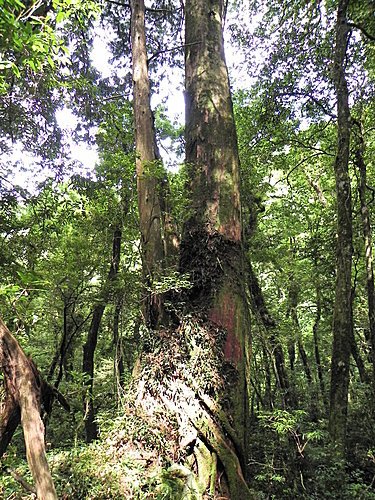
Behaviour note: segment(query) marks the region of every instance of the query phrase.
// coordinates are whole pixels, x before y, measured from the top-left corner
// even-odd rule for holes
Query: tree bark
[[[216,0],[210,3],[195,0],[186,2],[186,139],[187,143],[186,158],[190,168],[191,218],[185,223],[180,251],[180,271],[189,273],[192,287],[181,294],[173,297],[175,312],[169,327],[158,325],[153,334],[151,346],[157,343],[157,351],[145,344],[136,372],[138,391],[137,400],[147,412],[160,411],[160,406],[175,415],[179,426],[178,447],[190,456],[189,463],[196,473],[199,491],[202,495],[214,482],[219,491],[226,484],[232,498],[250,499],[250,493],[244,479],[248,405],[247,369],[249,361],[249,321],[244,282],[244,255],[242,246],[239,186],[239,162],[228,76],[223,54],[222,21],[224,2]],[[220,485],[217,479],[221,474],[212,475],[214,457],[224,473]],[[136,25],[133,21],[133,49],[137,47]],[[143,3],[132,2],[134,17]],[[145,59],[145,44],[137,60]],[[158,261],[158,244],[153,258]],[[139,72],[147,70],[145,62]],[[144,28],[144,22],[138,24],[138,29]],[[140,211],[148,209],[140,204]],[[150,266],[155,263],[150,255]],[[135,67],[133,72],[135,80],[137,72]],[[149,95],[148,86],[144,95]]]
[[[162,238],[162,230],[160,196],[161,165],[156,144],[153,119],[150,103],[150,85],[148,71],[145,29],[145,11],[144,0],[131,0],[131,32],[132,54],[133,94],[136,160],[138,203],[142,250],[142,264],[146,288],[143,311],[146,325],[154,329],[164,314],[161,294],[151,293],[154,278],[158,277],[163,266],[164,254],[164,244]]]
[[[348,89],[345,72],[345,61],[349,30],[347,22],[347,11],[349,0],[339,0],[338,5],[336,27],[336,41],[334,57],[334,76],[337,96],[338,134],[337,152],[335,163],[335,170],[337,205],[337,231],[335,299],[333,321],[333,343],[331,368],[330,406],[329,429],[331,440],[336,444],[338,452],[343,456],[345,449],[347,420],[350,354],[353,335],[352,297],[351,284],[352,256],[352,208],[350,179],[348,171],[350,134],[349,125],[350,114],[348,96]]]
[[[272,410],[274,406],[273,400],[272,389],[272,381],[270,365],[270,355],[267,349],[265,342],[263,342],[262,351],[263,357],[262,355],[263,360],[262,365],[262,373],[261,377],[264,378],[264,387],[265,385],[264,393],[264,397],[261,398],[260,401],[263,407],[268,410]],[[256,385],[253,383],[253,389]],[[254,382],[253,378],[252,382]]]
[[[291,319],[295,329],[295,336],[297,340],[297,344],[298,350],[302,363],[307,381],[310,385],[312,382],[312,378],[311,371],[309,363],[306,352],[304,348],[298,316],[297,311],[299,290],[294,278],[292,276],[289,288],[289,311]]]
[[[243,278],[244,268],[239,177],[239,158],[228,75],[224,54],[222,27],[225,4],[224,0],[214,0],[209,3],[203,0],[187,0],[185,7],[185,44],[186,160],[189,170],[191,201],[191,217],[185,225],[182,239],[180,264],[182,271],[190,273],[193,283],[189,297],[190,305],[204,311],[212,322],[225,329],[226,339],[223,348],[225,361],[233,365],[237,374],[236,380],[227,385],[225,397],[229,403],[227,411],[236,439],[236,458],[243,466],[246,455],[246,425],[248,410],[247,365],[248,360],[249,320]],[[246,498],[249,493],[244,482],[234,470],[226,470],[232,498]],[[221,454],[217,449],[219,459],[224,463]],[[227,442],[234,436],[228,433]]]
[[[122,307],[122,296],[116,302],[114,314],[113,319],[113,341],[115,353],[114,356],[114,374],[117,388],[117,392],[119,395],[120,390],[123,386],[124,382],[124,370],[125,372],[122,339],[119,333],[120,316]]]
[[[11,441],[13,435],[21,421],[21,417],[19,405],[15,401],[11,394],[7,394],[5,398],[0,407],[0,458],[2,457]]]
[[[354,335],[353,336],[351,344],[351,353],[356,364],[359,373],[360,379],[362,383],[369,383],[369,378],[362,358],[359,351]]]
[[[91,442],[98,438],[98,431],[97,424],[95,420],[95,412],[93,396],[94,370],[94,358],[98,337],[99,329],[108,299],[108,288],[115,279],[118,272],[120,260],[121,248],[121,230],[117,227],[114,232],[112,255],[112,260],[108,276],[104,288],[103,297],[101,297],[99,302],[94,308],[91,322],[86,341],[83,348],[83,360],[82,373],[87,376],[86,389],[86,393],[84,397],[83,406],[85,424],[86,442]]]
[[[63,319],[63,329],[61,341],[52,361],[47,378],[48,383],[52,381],[57,366],[58,364],[58,372],[54,384],[54,386],[57,390],[62,380],[64,370],[65,368],[65,375],[67,376],[68,357],[72,355],[73,342],[78,333],[91,316],[90,314],[78,323],[75,320],[73,326],[73,321],[69,317],[69,313],[74,303],[71,300],[71,298],[64,298]]]
[[[325,387],[323,369],[321,361],[319,342],[319,327],[321,319],[321,304],[320,293],[318,287],[316,289],[316,297],[317,301],[316,308],[317,306],[315,319],[313,328],[314,353],[320,389],[322,397],[323,405],[326,411],[328,410],[328,404],[326,391]]]
[[[356,122],[358,129],[358,143],[356,151],[356,163],[360,176],[360,181],[358,187],[360,200],[361,210],[362,228],[365,254],[366,276],[367,299],[368,305],[369,335],[373,378],[373,389],[375,395],[375,290],[374,277],[373,254],[373,248],[371,224],[370,212],[366,197],[367,185],[367,171],[364,156],[365,143],[364,142],[363,131],[361,122]]]
[[[46,387],[32,361],[26,357],[21,347],[0,318],[0,367],[5,379],[6,398],[5,415],[5,419],[1,418],[0,433],[1,452],[4,452],[20,419],[22,424],[26,449],[27,460],[34,480],[38,498],[45,500],[56,500],[57,496],[51,474],[47,463],[44,438],[44,426],[40,415],[43,396]]]

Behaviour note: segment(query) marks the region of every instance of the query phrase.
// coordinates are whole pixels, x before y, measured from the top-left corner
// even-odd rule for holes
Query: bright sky
[[[98,156],[96,148],[88,145],[83,141],[77,144],[71,138],[78,120],[71,111],[66,107],[56,113],[56,118],[63,131],[66,143],[70,149],[72,159],[82,164],[83,170],[93,172]],[[179,84],[180,79],[177,68],[168,72],[167,78],[163,79],[158,94],[153,94],[151,103],[153,108],[160,104],[165,96],[168,96],[166,112],[170,119],[183,123],[184,117],[184,101],[183,90]],[[95,30],[96,35],[91,55],[91,59],[95,67],[102,73],[103,77],[107,77],[111,75],[112,68],[109,62],[111,55],[107,45],[112,35],[98,26]],[[20,145],[15,145],[9,158],[12,163],[21,160],[28,171],[15,170],[13,182],[29,189],[34,184],[41,181],[42,177],[35,176],[35,172],[32,167],[35,162],[33,156],[24,153]],[[240,86],[250,83],[246,70],[247,66],[238,52],[231,46],[228,33],[226,39],[226,56],[228,63]],[[166,140],[160,149],[164,161],[169,168],[176,169],[178,161],[174,153],[169,151],[170,141]],[[246,19],[246,13],[243,13]]]
[[[152,96],[152,107],[154,108],[162,102],[163,97],[169,96],[168,101],[167,114],[172,121],[177,118],[180,123],[183,123],[184,111],[184,99],[182,89],[178,89],[178,78],[177,71],[172,70],[162,82],[159,93]],[[101,27],[95,29],[96,36],[91,54],[91,59],[94,65],[102,74],[104,78],[109,77],[113,69],[109,63],[111,54],[108,48],[109,35]],[[98,158],[96,148],[90,147],[84,142],[77,144],[70,140],[67,141],[70,146],[72,158],[82,164],[85,170],[93,170]],[[66,139],[71,135],[78,121],[74,114],[68,108],[64,108],[56,113],[56,117],[60,126],[64,131]],[[160,148],[163,159],[167,164],[176,159],[169,157],[167,153],[169,144],[167,139],[163,147]],[[173,93],[170,92],[173,88]]]

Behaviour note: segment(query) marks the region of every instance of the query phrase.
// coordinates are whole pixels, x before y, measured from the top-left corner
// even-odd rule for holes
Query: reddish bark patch
[[[238,364],[242,357],[242,349],[236,334],[236,304],[230,295],[225,295],[222,299],[220,304],[218,304],[210,310],[209,319],[213,322],[222,327],[227,331],[227,335],[224,347],[224,351],[225,359],[232,362],[236,367]]]
[[[223,223],[219,229],[219,232],[225,236],[228,239],[232,241],[237,242],[241,241],[241,227],[237,220],[234,218],[224,225]]]

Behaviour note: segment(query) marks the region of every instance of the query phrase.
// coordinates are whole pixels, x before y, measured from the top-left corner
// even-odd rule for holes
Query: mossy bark
[[[237,142],[227,68],[225,63],[222,30],[223,15],[225,2],[218,0],[207,2],[200,0],[191,0],[186,2],[186,50],[185,54],[186,104],[186,160],[191,169],[191,187],[193,220],[202,226],[206,227],[209,234],[219,233],[228,241],[239,243],[241,239],[241,213],[239,179],[239,162]]]
[[[372,377],[373,393],[375,396],[375,284],[374,275],[373,252],[373,241],[371,225],[371,218],[369,206],[366,195],[367,187],[367,170],[365,160],[365,145],[362,122],[356,122],[358,131],[357,138],[358,143],[356,150],[356,165],[359,171],[360,177],[360,181],[358,187],[361,209],[362,228],[364,244],[366,272],[366,282],[368,310],[369,332],[370,349],[372,365]]]
[[[181,269],[191,274],[193,285],[189,298],[190,305],[201,310],[212,323],[225,330],[226,336],[222,347],[224,360],[235,369],[235,376],[226,384],[225,393],[220,396],[225,400],[224,411],[231,428],[226,437],[211,428],[211,444],[226,472],[230,493],[233,498],[239,498],[239,487],[243,499],[249,494],[242,476],[242,469],[246,460],[246,430],[248,411],[247,373],[249,352],[250,329],[244,282],[244,254],[242,243],[239,158],[228,74],[224,54],[222,26],[226,3],[221,0],[187,0],[185,7],[186,28],[185,32],[186,159],[190,172],[191,216],[185,225],[181,247]],[[207,422],[211,421],[206,414]]]
[[[210,488],[235,499],[249,499],[251,495],[245,480],[248,401],[248,371],[250,352],[250,331],[244,279],[244,254],[242,243],[239,161],[228,75],[224,57],[222,27],[225,1],[187,0],[185,7],[186,31],[186,158],[190,173],[191,216],[185,224],[180,249],[180,271],[189,273],[192,287],[184,293],[170,298],[173,303],[172,326],[160,326],[150,333],[150,341],[145,340],[143,352],[136,371],[137,383],[137,400],[146,412],[153,414],[159,411],[176,416],[179,429],[180,462],[190,463],[197,477],[197,482],[201,495]],[[218,474],[214,465],[217,458]]]
[[[143,351],[142,362],[143,369],[138,373],[138,401],[146,412],[154,415],[161,412],[165,415],[174,415],[177,421],[178,431],[177,439],[180,452],[180,461],[190,465],[196,477],[201,495],[212,486],[212,474],[216,474],[213,462],[216,453],[220,473],[216,477],[222,477],[220,486],[216,480],[217,491],[234,499],[251,498],[243,473],[242,452],[243,436],[239,435],[234,427],[233,406],[228,387],[234,387],[238,380],[238,371],[226,357],[225,352],[227,333],[214,322],[209,320],[202,314],[196,312],[180,318],[180,324],[177,328],[159,329],[156,338],[154,331],[152,352]],[[243,394],[237,394],[243,400]]]
[[[348,171],[350,134],[349,121],[350,117],[347,82],[345,72],[346,51],[349,33],[349,29],[347,21],[347,12],[349,0],[339,0],[338,5],[336,27],[336,43],[334,57],[334,73],[337,99],[338,133],[337,153],[335,163],[335,170],[337,205],[337,231],[335,299],[333,321],[333,343],[331,368],[330,408],[329,427],[330,437],[337,447],[339,454],[343,455],[345,450],[348,401],[349,375],[349,365],[353,334],[352,294],[351,283],[352,257],[352,208],[350,179]]]

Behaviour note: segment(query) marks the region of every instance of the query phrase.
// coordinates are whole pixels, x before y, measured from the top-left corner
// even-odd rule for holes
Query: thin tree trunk
[[[272,386],[271,382],[272,380],[271,376],[271,372],[269,358],[269,354],[267,349],[265,345],[263,345],[263,362],[265,377],[265,394],[261,401],[264,407],[270,410],[273,408]]]
[[[293,376],[295,365],[296,353],[295,344],[295,340],[294,338],[290,338],[288,342],[288,354],[290,369]]]
[[[304,347],[302,339],[300,335],[299,334],[298,341],[298,345],[299,355],[300,355],[304,370],[306,378],[309,384],[312,384],[312,378],[311,371],[306,351]]]
[[[15,401],[14,397],[8,393],[5,398],[0,407],[0,458],[2,457],[11,441],[13,435],[21,421],[21,417],[19,405]]]
[[[257,411],[259,411],[259,402],[264,410],[266,408],[269,410],[273,409],[273,404],[271,390],[271,374],[267,349],[264,348],[262,353],[264,358],[264,368],[266,382],[265,383],[266,388],[265,391],[265,395],[263,398],[261,388],[253,376],[250,380],[251,387],[255,390],[252,395],[252,404],[254,408],[254,395],[257,399]],[[258,368],[255,356],[254,359],[254,373],[264,374],[261,368]],[[253,417],[253,411],[252,414]]]
[[[42,393],[46,387],[32,361],[27,358],[17,341],[0,318],[0,367],[4,377],[7,397],[6,416],[2,422],[0,428],[1,433],[0,437],[1,449],[5,452],[6,444],[10,443],[11,436],[18,424],[20,418],[22,424],[26,449],[27,460],[34,480],[38,498],[45,500],[56,500],[57,496],[51,474],[47,463],[44,438],[44,427],[40,413],[41,409]]]
[[[123,387],[124,381],[124,362],[122,340],[119,334],[120,317],[122,306],[122,297],[116,300],[116,302],[113,320],[113,342],[115,351],[114,366],[114,373],[117,386],[117,392],[120,393],[120,389]]]
[[[362,383],[367,383],[369,382],[369,378],[363,361],[358,348],[357,344],[353,335],[351,346],[351,353],[354,359],[359,373],[360,379]]]
[[[277,339],[275,332],[276,326],[276,322],[268,310],[264,298],[257,276],[255,274],[250,261],[248,263],[249,287],[250,295],[253,308],[258,314],[265,329],[268,335],[268,340],[271,347],[274,359],[276,372],[276,377],[277,383],[281,391],[281,395],[284,406],[289,407],[293,407],[294,403],[285,366],[285,359],[283,349],[281,344]]]
[[[86,342],[83,347],[83,358],[82,373],[88,376],[86,384],[86,392],[84,397],[83,406],[84,420],[85,424],[86,442],[89,443],[98,438],[98,428],[95,419],[95,412],[93,396],[94,370],[94,358],[101,320],[105,309],[105,304],[99,304],[94,307],[92,319],[88,333]]]
[[[83,360],[82,373],[87,376],[86,389],[86,393],[84,397],[83,406],[85,424],[86,442],[91,442],[97,438],[98,434],[97,424],[95,420],[95,412],[93,396],[94,370],[94,358],[98,337],[99,329],[108,299],[108,287],[116,278],[118,272],[121,252],[121,230],[117,227],[114,232],[113,242],[112,259],[110,270],[104,288],[104,295],[99,302],[94,308],[91,322],[86,341],[83,348]]]
[[[314,353],[319,383],[323,403],[325,410],[328,410],[328,404],[327,397],[324,380],[323,369],[321,361],[320,351],[319,344],[319,335],[318,335],[321,318],[321,304],[320,295],[318,287],[316,291],[317,297],[317,307],[315,319],[313,327]]]
[[[302,363],[305,375],[308,382],[310,385],[312,382],[311,370],[309,363],[306,352],[304,348],[298,316],[297,312],[298,300],[298,287],[293,277],[289,287],[289,311],[295,330],[295,336],[297,339],[297,344],[298,350]]]
[[[68,311],[70,306],[70,302],[65,302],[63,310],[63,332],[59,347],[54,357],[52,362],[48,373],[47,380],[49,383],[52,379],[57,365],[59,362],[59,372],[57,378],[58,381],[55,386],[57,388],[61,380],[62,376],[62,370],[65,356],[66,352],[66,345],[68,342],[69,333],[68,322]]]
[[[361,208],[362,227],[365,251],[366,275],[367,296],[368,306],[369,333],[370,347],[373,375],[373,386],[375,394],[375,291],[374,278],[373,249],[371,223],[370,213],[366,198],[367,184],[367,171],[364,159],[364,140],[362,126],[362,122],[356,122],[359,130],[358,145],[356,152],[356,164],[360,174],[360,181],[358,185]]]
[[[143,263],[142,264],[146,287],[146,292],[143,307],[146,325],[154,329],[164,315],[161,295],[149,291],[153,284],[153,280],[159,276],[163,266],[164,256],[164,246],[162,238],[162,228],[160,198],[160,169],[161,165],[156,144],[152,112],[150,105],[150,85],[148,72],[145,29],[145,11],[144,0],[131,0],[131,31],[132,53],[133,97],[136,156],[137,186]]]
[[[180,243],[180,235],[176,224],[171,213],[171,207],[169,201],[171,197],[170,187],[167,176],[165,174],[160,190],[160,196],[159,196],[162,218],[162,228],[164,247],[165,266],[174,268],[178,267]]]
[[[337,205],[337,231],[335,299],[333,319],[333,341],[331,371],[330,404],[329,431],[331,439],[336,445],[338,453],[343,455],[345,450],[347,421],[350,355],[353,333],[352,297],[351,282],[352,256],[352,208],[350,178],[348,173],[350,133],[349,124],[350,115],[347,83],[345,73],[345,63],[349,29],[347,21],[347,11],[349,0],[339,0],[338,4],[336,28],[336,42],[334,56],[334,75],[337,99],[338,133],[337,153],[335,163],[335,170]]]
[[[77,324],[76,321],[73,329],[71,324],[69,328],[68,315],[68,309],[69,305],[65,305],[63,313],[63,332],[59,347],[51,363],[47,378],[47,382],[51,382],[58,364],[58,371],[53,387],[57,390],[61,382],[63,375],[63,369],[65,369],[65,375],[67,378],[67,359],[69,354],[71,354],[73,341],[76,336],[82,329],[85,324],[91,317],[91,312]]]

